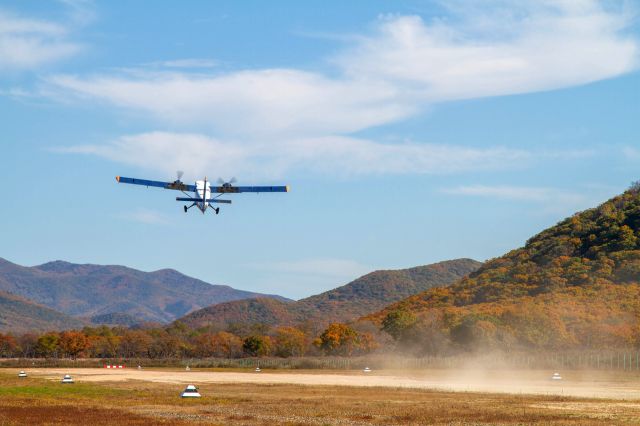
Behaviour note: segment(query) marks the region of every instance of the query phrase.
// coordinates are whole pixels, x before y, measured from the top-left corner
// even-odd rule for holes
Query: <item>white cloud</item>
[[[184,59],[180,59],[163,61],[153,62],[146,65],[153,67],[180,68],[213,68],[217,66],[218,62],[210,59],[196,58],[186,58]]]
[[[244,178],[280,178],[293,171],[336,174],[344,176],[370,174],[405,174],[409,173],[444,174],[472,171],[494,170],[511,168],[516,163],[521,166],[532,161],[534,156],[527,151],[498,148],[481,149],[457,146],[415,143],[395,144],[383,144],[363,139],[344,137],[333,137],[287,140],[267,144],[253,143],[227,142],[197,134],[153,132],[123,137],[106,145],[90,145],[61,148],[63,152],[98,155],[114,161],[161,172],[167,176],[173,176],[176,170],[185,170],[188,174],[187,178],[206,175],[225,176],[235,175]]]
[[[638,66],[638,41],[621,31],[631,23],[628,14],[623,11],[606,11],[600,2],[593,0],[547,0],[532,2],[493,2],[494,8],[488,8],[485,1],[480,8],[468,2],[456,10],[461,15],[455,24],[441,22],[425,23],[419,16],[392,16],[384,18],[375,36],[363,38],[357,45],[337,57],[336,61],[350,76],[395,82],[431,101],[438,101],[533,92],[577,85],[612,77],[631,71]]]
[[[153,225],[163,225],[169,223],[169,222],[165,215],[156,211],[148,209],[139,209],[125,213],[120,216],[123,219],[136,222]]]
[[[242,136],[322,135],[353,132],[406,117],[414,111],[414,106],[398,101],[396,88],[384,83],[367,84],[350,81],[331,79],[315,73],[285,69],[269,69],[256,71],[245,71],[216,76],[208,76],[174,73],[137,73],[134,77],[101,76],[86,78],[71,76],[59,76],[49,79],[55,86],[83,97],[95,98],[129,109],[146,111],[163,120],[186,125],[201,125],[227,135]]]
[[[443,189],[444,193],[459,195],[466,195],[497,198],[512,200],[521,200],[535,202],[542,202],[561,197],[578,197],[580,196],[552,188],[540,187],[528,187],[503,185],[499,186],[472,185],[470,186],[460,186],[455,188]]]
[[[640,149],[629,146],[627,146],[622,148],[622,152],[624,156],[628,159],[633,160],[640,160]]]
[[[426,104],[456,99],[524,93],[572,86],[612,77],[634,70],[638,64],[638,41],[623,32],[629,24],[626,12],[606,10],[593,0],[555,0],[536,2],[514,2],[506,15],[498,5],[484,12],[474,8],[473,16],[464,15],[449,23],[443,21],[425,22],[418,16],[393,16],[380,18],[374,35],[361,37],[333,59],[339,70],[337,77],[293,69],[267,69],[207,75],[183,73],[90,76],[84,77],[65,75],[54,77],[49,82],[68,92],[103,100],[122,107],[146,111],[164,120],[189,124],[211,124],[218,130],[234,134],[302,133],[315,136],[352,132],[405,118],[415,113]]]
[[[67,7],[69,17],[70,17],[74,24],[84,26],[93,22],[97,17],[93,0],[56,0]]]
[[[336,279],[353,279],[372,271],[370,267],[352,260],[331,258],[314,258],[294,261],[261,263],[254,263],[247,266],[263,271],[308,276],[312,276]],[[328,284],[335,284],[334,281]]]
[[[269,288],[272,293],[285,294],[289,297],[301,298],[332,289],[349,282],[372,271],[374,268],[349,259],[327,258],[310,258],[290,261],[250,263],[245,266],[259,272],[259,288]]]
[[[20,17],[0,9],[0,70],[24,70],[33,69],[71,56],[79,52],[82,48],[80,44],[68,40],[68,31],[64,26],[53,22]]]
[[[480,185],[471,185],[469,186],[461,186],[453,188],[443,188],[441,192],[453,195],[469,196],[489,198],[530,203],[539,205],[537,213],[560,215],[567,215],[579,210],[592,206],[601,200],[598,195],[591,189],[588,196],[578,192],[569,191],[557,188],[501,185],[494,186]],[[597,191],[601,193],[604,191]]]
[[[332,75],[294,69],[269,69],[228,72],[188,72],[177,66],[177,72],[137,70],[124,73],[84,76],[60,75],[49,78],[48,94],[66,100],[73,98],[97,100],[128,110],[141,111],[172,127],[181,126],[202,134],[155,132],[126,136],[102,146],[76,147],[75,151],[98,154],[113,160],[169,172],[178,168],[204,174],[213,167],[222,175],[260,171],[264,176],[277,177],[293,169],[348,174],[381,173],[446,173],[507,168],[526,165],[532,154],[497,147],[481,149],[421,143],[381,143],[352,136],[359,131],[406,119],[434,103],[456,99],[524,93],[573,86],[615,76],[637,69],[638,41],[624,32],[629,24],[626,11],[606,9],[601,3],[589,0],[526,1],[506,2],[495,0],[488,11],[467,2],[453,2],[457,16],[426,22],[416,16],[382,16],[372,35],[352,38],[350,46],[332,58],[337,70]]]

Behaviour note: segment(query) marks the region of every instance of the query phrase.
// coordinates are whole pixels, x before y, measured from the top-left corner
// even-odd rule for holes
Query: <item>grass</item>
[[[178,398],[183,385],[134,381],[102,383],[77,383],[73,385],[63,385],[58,382],[35,378],[21,379],[0,371],[0,425],[42,424],[113,425],[172,425],[197,424],[271,425],[275,424],[296,425],[383,425],[406,424],[469,425],[519,425],[534,424],[577,425],[636,424],[640,422],[640,402],[570,398],[555,396],[537,396],[442,392],[408,389],[325,386],[234,384],[207,384],[200,386],[202,399],[185,400]]]

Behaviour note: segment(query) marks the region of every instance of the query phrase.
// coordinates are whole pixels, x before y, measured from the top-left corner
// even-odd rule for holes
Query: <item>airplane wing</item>
[[[166,189],[178,190],[188,192],[194,192],[196,189],[195,185],[185,184],[179,181],[173,182],[169,182],[155,181],[142,179],[123,177],[117,176],[116,179],[119,183],[123,183],[139,185],[150,187],[158,187]]]
[[[235,186],[227,185],[229,186],[222,185],[224,186],[211,187],[211,193],[251,193],[274,192],[289,192],[289,186]]]

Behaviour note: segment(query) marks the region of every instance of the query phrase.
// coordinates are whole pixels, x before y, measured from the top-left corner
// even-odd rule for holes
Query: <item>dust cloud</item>
[[[476,365],[463,368],[448,369],[394,370],[377,370],[367,373],[361,371],[291,370],[264,370],[260,373],[201,369],[182,370],[170,369],[133,369],[111,370],[99,368],[38,368],[27,371],[30,376],[59,380],[65,374],[71,374],[77,382],[112,382],[132,380],[146,382],[179,384],[234,383],[279,384],[408,388],[442,391],[518,394],[552,395],[593,398],[640,399],[640,376],[636,373],[616,371],[591,371],[577,370],[559,371],[563,380],[552,380],[553,370],[480,369]]]

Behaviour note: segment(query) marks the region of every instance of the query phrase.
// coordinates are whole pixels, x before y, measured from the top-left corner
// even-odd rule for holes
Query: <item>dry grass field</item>
[[[358,372],[263,372],[258,374],[249,372],[154,370],[101,371],[97,369],[79,369],[71,371],[77,383],[71,385],[60,385],[61,371],[55,369],[30,371],[28,379],[18,379],[16,369],[2,369],[0,373],[0,425],[34,424],[131,425],[181,424],[288,425],[364,425],[425,424],[452,425],[512,425],[535,424],[576,425],[640,424],[640,393],[633,392],[640,379],[621,375],[607,377],[602,373],[567,380],[567,385],[602,386],[607,397],[607,389],[623,389],[628,394],[624,399],[574,397],[562,395],[562,386],[552,393],[535,395],[520,393],[508,393],[508,388],[494,393],[470,391],[451,391],[413,386],[383,386],[378,383],[403,383],[404,379],[418,382],[418,373],[387,372],[366,376]],[[179,399],[179,392],[190,382],[198,384],[203,397],[196,400]],[[496,374],[503,382],[507,381],[505,375]],[[298,384],[295,377],[305,379]]]

